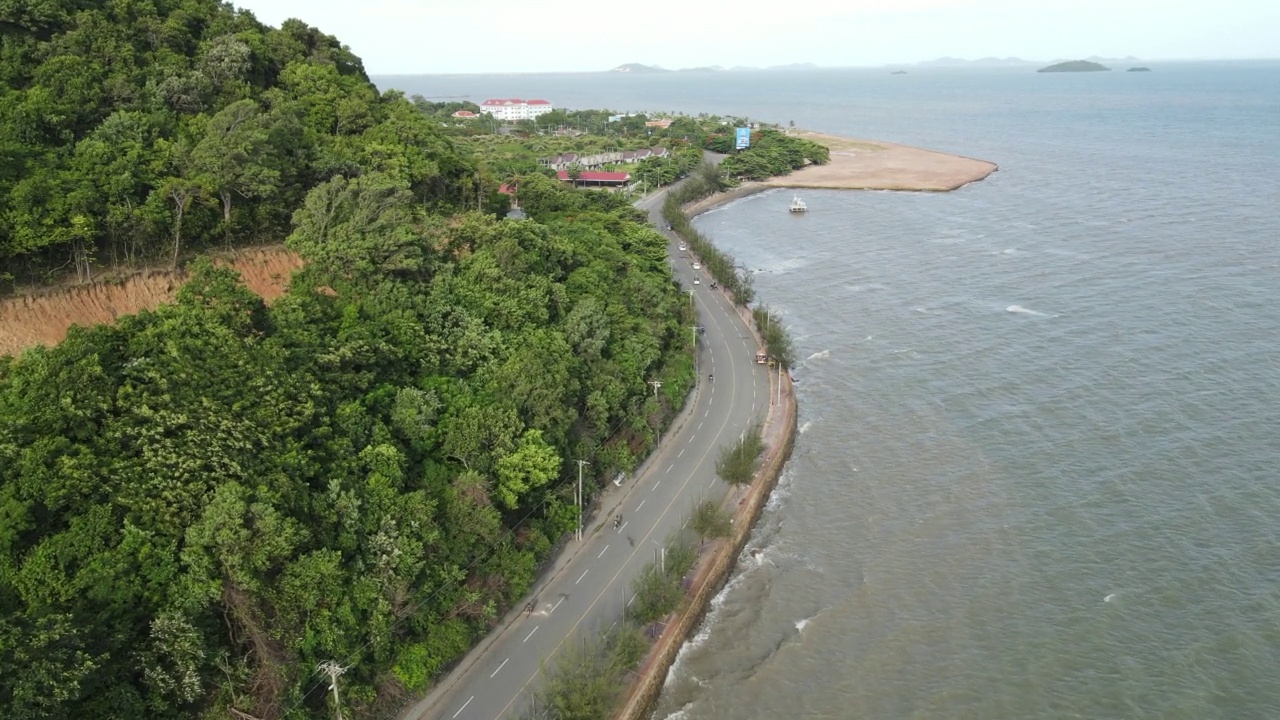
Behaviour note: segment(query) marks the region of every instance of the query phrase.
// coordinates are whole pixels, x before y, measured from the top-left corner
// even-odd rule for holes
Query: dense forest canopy
[[[71,0],[0,4],[0,69],[7,83],[0,106],[0,269],[25,277],[136,259],[174,262],[190,250],[282,237],[307,263],[284,296],[268,307],[228,270],[197,260],[175,304],[99,327],[74,329],[60,346],[0,360],[0,707],[11,718],[146,718],[329,717],[331,698],[314,668],[327,659],[347,665],[342,697],[348,716],[378,716],[440,675],[528,588],[540,564],[575,523],[571,460],[587,459],[592,480],[632,469],[693,386],[689,302],[670,277],[664,241],[619,194],[574,190],[537,174],[517,179],[526,220],[499,220],[506,203],[493,178],[412,102],[370,86],[358,60],[333,39],[295,20],[273,30],[228,5],[208,0]]]
[[[184,250],[279,239],[289,233],[289,219],[307,191],[336,174],[350,177],[377,171],[402,178],[425,207],[441,210],[463,207],[499,209],[495,180],[484,181],[461,151],[443,139],[438,126],[398,93],[380,94],[367,78],[359,59],[332,37],[295,19],[271,29],[248,13],[216,0],[42,0],[0,4],[0,280],[35,281],[71,270],[86,281],[98,266],[176,260]]]
[[[427,215],[408,188],[383,174],[336,178],[315,188],[295,216],[289,244],[308,261],[287,295],[268,308],[228,271],[200,263],[175,304],[104,327],[75,331],[58,348],[33,350],[0,366],[0,698],[10,717],[224,717],[231,707],[265,718],[323,710],[325,693],[314,693],[316,663],[335,658],[353,666],[343,681],[349,709],[366,712],[408,690],[420,690],[528,589],[536,568],[576,518],[567,461],[588,458],[594,478],[630,469],[691,386],[687,299],[670,280],[663,239],[605,193],[576,192],[537,176],[524,181],[531,221],[498,221],[477,211],[449,218]],[[664,381],[660,395],[647,392],[650,378]]]

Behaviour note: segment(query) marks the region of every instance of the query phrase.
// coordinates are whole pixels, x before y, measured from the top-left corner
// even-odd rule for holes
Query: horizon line
[[[946,59],[967,63],[973,63],[989,58],[1000,60],[1015,60],[1031,64],[1068,61],[1070,60],[1035,60],[1016,57],[1000,58],[996,56],[987,56],[974,60],[946,57],[914,62],[893,62],[865,65],[821,65],[805,62],[789,63],[761,67],[755,66],[741,66],[723,67],[719,70],[707,70],[715,66],[696,66],[689,68],[666,69],[652,64],[663,72],[674,73],[691,70],[706,70],[712,72],[734,72],[733,68],[741,68],[738,72],[782,69],[798,65],[812,65],[806,69],[825,70],[867,69],[927,65]],[[553,75],[613,74],[626,75],[632,73],[616,72],[612,69],[600,70],[484,71],[448,72],[366,72],[369,77],[477,75]],[[1280,61],[1280,57],[1254,57],[1250,58],[1135,58],[1135,62],[1152,63],[1159,62],[1174,63],[1197,62],[1253,62]],[[1126,58],[1109,58],[1095,55],[1090,57],[1097,57],[1108,60],[1126,60]],[[646,63],[622,63],[626,65]],[[798,70],[807,68],[792,68]]]

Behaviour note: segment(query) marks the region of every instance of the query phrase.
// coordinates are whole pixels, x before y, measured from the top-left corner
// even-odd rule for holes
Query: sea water
[[[784,73],[377,78],[379,84],[425,95],[542,96],[559,106],[735,114],[857,137],[895,141],[997,162],[1001,169],[987,180],[948,194],[804,191],[808,214],[788,214],[789,190],[757,195],[704,215],[696,225],[753,272],[759,300],[779,309],[795,339],[801,429],[793,457],[748,547],[727,587],[668,677],[657,718],[1187,718],[1280,718],[1280,309],[1280,63],[1146,63],[1154,72],[1043,75],[1024,70],[819,71]]]

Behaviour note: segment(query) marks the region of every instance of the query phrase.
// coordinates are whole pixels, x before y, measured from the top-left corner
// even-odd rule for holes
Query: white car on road
[[[701,267],[699,263],[695,262],[691,265],[694,270],[700,270]]]

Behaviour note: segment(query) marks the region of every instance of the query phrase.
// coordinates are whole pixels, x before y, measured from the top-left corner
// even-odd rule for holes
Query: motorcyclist
[[[616,528],[621,526],[622,522],[622,514],[620,513],[615,515],[614,522],[614,527]]]
[[[713,374],[709,373],[708,378],[709,381],[713,381],[714,379],[714,378]]]

